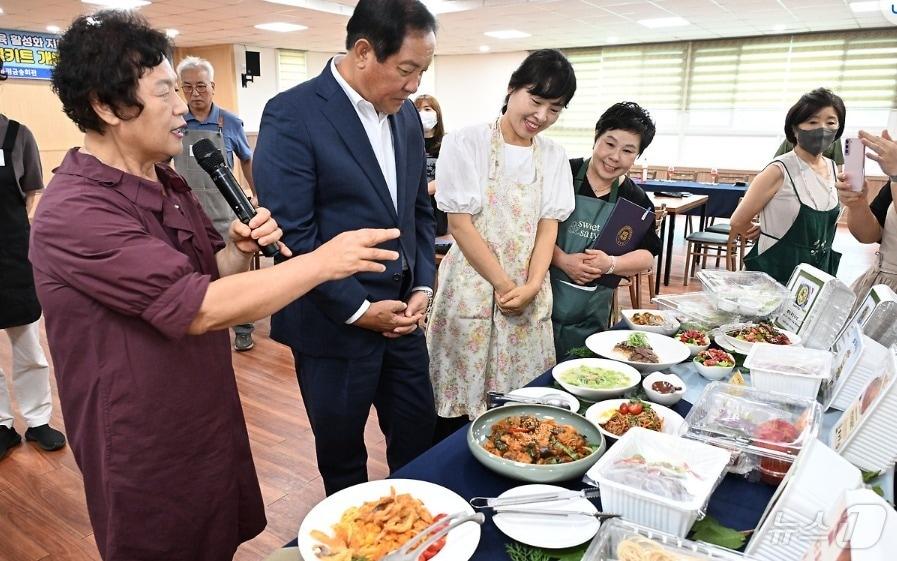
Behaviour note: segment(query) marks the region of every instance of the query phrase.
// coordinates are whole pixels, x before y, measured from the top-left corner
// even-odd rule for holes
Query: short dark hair
[[[437,21],[424,4],[418,0],[360,0],[347,24],[346,50],[351,50],[357,41],[363,38],[371,43],[377,60],[381,62],[399,51],[406,36],[415,33],[437,32]]]
[[[786,116],[784,130],[787,140],[794,145],[798,144],[794,130],[799,124],[807,120],[820,110],[826,107],[833,107],[838,117],[839,123],[836,139],[841,137],[845,127],[846,109],[842,98],[825,88],[818,88],[803,95],[789,110]]]
[[[131,11],[119,10],[103,10],[89,16],[81,16],[76,19],[58,42],[58,61],[54,69],[52,79],[53,89],[62,102],[64,112],[84,132],[91,130],[103,133],[106,126],[90,105],[92,98],[109,106],[118,118],[128,120],[139,116],[144,107],[137,94],[139,80],[146,72],[170,58],[171,44],[164,34],[151,28],[145,19]]]
[[[529,54],[511,76],[508,86],[509,92],[506,96],[502,110],[502,115],[506,112],[509,99],[511,93],[525,87],[530,94],[546,99],[561,99],[561,105],[566,107],[574,95],[576,88],[576,79],[572,65],[560,51],[553,49],[540,49]]]
[[[607,130],[623,130],[640,135],[639,155],[652,143],[656,130],[655,124],[648,111],[635,102],[625,101],[614,104],[603,113],[596,123],[594,140],[596,141]]]

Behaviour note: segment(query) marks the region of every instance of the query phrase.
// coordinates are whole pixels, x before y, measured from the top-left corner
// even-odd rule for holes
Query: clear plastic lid
[[[653,559],[668,559],[678,561],[693,561],[720,560],[731,561],[745,559],[740,553],[707,544],[692,541],[619,519],[612,519],[603,523],[584,554],[582,561],[591,561]]]
[[[656,296],[654,302],[663,308],[675,311],[680,322],[696,324],[706,330],[735,321],[739,317],[735,314],[719,310],[715,302],[706,292],[695,292],[686,294]]]
[[[756,343],[751,349],[744,363],[745,367],[752,370],[761,370],[768,373],[826,380],[830,379],[832,375],[831,369],[833,357],[831,352],[794,346],[786,346],[763,343]]]
[[[722,311],[737,315],[743,318],[762,318],[775,316],[782,310],[788,299],[790,294],[787,288],[765,273],[756,271],[724,271],[704,270],[697,273],[698,277],[717,308]]]
[[[755,388],[718,382],[713,382],[707,386],[685,418],[686,428],[685,437],[710,444],[733,451],[743,452],[760,457],[788,461],[793,460],[804,446],[816,437],[821,423],[822,410],[820,405],[815,399],[759,390]]]

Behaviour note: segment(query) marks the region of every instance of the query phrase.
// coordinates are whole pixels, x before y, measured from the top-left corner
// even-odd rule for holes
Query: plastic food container
[[[897,321],[894,321],[897,316],[897,295],[888,285],[875,285],[864,295],[856,295],[863,298],[862,303],[858,306],[852,321],[858,321],[863,330],[864,334],[885,347],[897,343]]]
[[[829,380],[832,375],[832,352],[793,346],[786,346],[757,343],[751,349],[743,365],[750,370],[753,387],[761,390],[772,391],[811,398],[815,399],[823,382]]]
[[[733,322],[738,319],[737,314],[718,310],[714,301],[706,292],[693,292],[684,294],[656,296],[653,301],[663,309],[674,310],[681,323],[689,323],[706,331],[715,327]]]
[[[702,517],[710,496],[724,475],[729,459],[729,453],[709,445],[634,426],[587,472],[586,477],[597,483],[600,489],[602,506],[605,511],[620,514],[625,519],[681,537],[685,536],[698,518]]]
[[[686,559],[690,561],[721,560],[727,561],[744,559],[742,554],[716,546],[683,539],[676,536],[619,519],[612,519],[604,522],[583,556],[582,561],[601,561],[621,559]],[[667,555],[662,557],[660,553]]]
[[[892,433],[897,423],[897,358],[895,354],[897,347],[891,347],[888,359],[875,377],[866,386],[864,390],[840,418],[831,431],[830,439],[831,447],[856,466],[869,471],[886,471],[897,462],[897,441]]]
[[[816,437],[821,422],[822,406],[813,398],[801,397],[720,382],[715,382],[708,385],[686,417],[686,437],[727,450],[731,453],[729,472],[747,475],[773,485],[780,482],[802,448]]]
[[[696,274],[718,310],[734,314],[745,319],[767,318],[777,315],[783,307],[789,295],[788,290],[766,273],[755,271],[715,271],[705,270]]]

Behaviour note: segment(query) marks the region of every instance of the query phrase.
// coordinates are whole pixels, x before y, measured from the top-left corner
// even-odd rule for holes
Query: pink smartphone
[[[862,190],[864,181],[865,157],[865,147],[861,142],[859,138],[846,138],[844,144],[844,171],[847,176],[847,182],[851,190],[858,192]]]

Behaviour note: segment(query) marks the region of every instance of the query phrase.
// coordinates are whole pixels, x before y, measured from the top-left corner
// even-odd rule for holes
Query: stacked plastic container
[[[686,559],[690,561],[736,561],[746,559],[741,553],[703,543],[682,539],[673,535],[618,519],[612,519],[602,524],[600,529],[583,556],[581,561],[603,561],[619,559]]]
[[[893,290],[888,285],[874,285],[866,295],[857,295],[864,297],[853,318],[858,320],[866,335],[880,344],[887,347],[897,342],[897,297]]]
[[[800,561],[816,539],[822,538],[812,530],[827,532],[827,528],[820,527],[819,515],[829,511],[846,489],[855,489],[863,486],[860,472],[823,443],[814,439],[801,453],[794,468],[772,498],[744,553],[750,558],[765,561]]]
[[[773,317],[779,313],[785,304],[790,292],[766,273],[754,271],[720,271],[704,270],[696,274],[704,286],[704,291],[708,294],[718,310],[731,313],[745,320]]]
[[[794,346],[773,345],[766,343],[758,343],[753,345],[743,365],[750,370],[752,386],[761,390],[772,391],[815,399],[819,391],[820,385],[831,378],[832,374],[831,370],[833,357],[831,352]]]
[[[849,317],[856,297],[850,288],[838,279],[806,263],[801,263],[793,272],[788,283],[789,297],[782,311],[775,320],[779,327],[795,332],[801,337],[803,346],[818,349],[829,349],[834,343]]]
[[[729,451],[731,458],[729,471],[758,478],[770,484],[778,484],[802,449],[817,436],[821,421],[822,407],[814,398],[801,397],[720,382],[714,382],[707,386],[685,418],[686,428],[684,436]]]
[[[705,444],[634,426],[586,473],[586,478],[594,481],[600,488],[602,506],[605,511],[621,514],[624,519],[681,537],[685,536],[698,518],[702,517],[710,496],[724,475],[730,457],[728,452]]]
[[[863,392],[845,412],[833,428],[830,437],[830,443],[835,450],[856,466],[869,471],[882,471],[890,469],[897,463],[897,439],[894,435],[894,429],[897,425],[897,359],[894,354],[897,350],[891,347],[886,368],[882,368],[878,376],[868,383]]]

